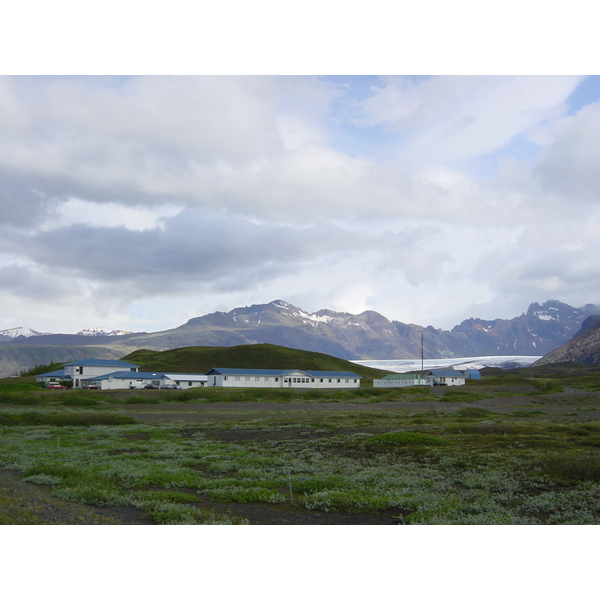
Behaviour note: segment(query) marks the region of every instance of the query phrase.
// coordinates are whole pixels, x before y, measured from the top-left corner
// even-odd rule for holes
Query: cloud
[[[81,224],[39,232],[30,237],[23,237],[21,250],[32,260],[48,269],[63,268],[76,277],[104,283],[109,286],[135,287],[139,294],[148,295],[174,294],[192,286],[214,289],[244,289],[274,278],[290,269],[302,268],[326,255],[342,251],[357,252],[365,245],[352,234],[336,226],[298,226],[256,223],[221,212],[186,210],[176,216],[162,219],[160,229],[131,230],[124,227],[97,227]]]
[[[65,78],[0,78],[0,281],[7,307],[16,314],[41,314],[39,306],[69,307],[65,322],[104,314],[125,329],[138,329],[141,322],[160,323],[160,317],[133,311],[165,310],[175,326],[180,315],[284,298],[313,311],[325,307],[353,312],[371,308],[395,319],[452,327],[467,307],[488,312],[486,318],[509,317],[551,294],[571,303],[597,302],[599,275],[593,259],[600,249],[599,155],[600,107],[592,102],[575,114],[569,114],[569,97],[580,77],[490,77],[374,78],[353,86],[335,78],[291,77],[193,77]]]
[[[540,153],[533,170],[533,175],[547,194],[559,194],[568,199],[570,205],[582,203],[594,203],[600,200],[600,134],[600,103],[596,102],[584,108],[576,114],[565,119],[557,126],[555,140]],[[582,205],[579,210],[587,210]]]
[[[71,297],[77,296],[78,290],[71,283],[67,284],[68,279],[62,278],[58,273],[50,274],[31,265],[8,265],[0,268],[0,288],[4,294],[8,293],[17,298],[29,300],[43,299],[49,302],[53,302]]]
[[[567,98],[581,81],[582,77],[463,77],[446,76],[417,81],[410,79],[392,78],[364,102],[362,117],[359,122],[365,125],[384,125],[397,133],[399,145],[398,156],[405,160],[418,163],[455,165],[472,158],[491,153],[505,146],[518,135],[533,130],[542,123],[555,120],[565,113]]]

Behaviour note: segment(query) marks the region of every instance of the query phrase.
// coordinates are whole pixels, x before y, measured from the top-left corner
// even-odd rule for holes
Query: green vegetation
[[[204,373],[214,368],[291,369],[331,371],[352,371],[363,377],[362,385],[371,384],[373,378],[382,377],[390,372],[369,368],[321,353],[298,350],[270,344],[254,344],[229,347],[189,347],[163,351],[137,350],[122,359],[140,365],[142,371],[178,372],[183,373]]]
[[[0,433],[3,442],[0,469],[13,471],[48,495],[78,505],[125,507],[159,524],[332,523],[389,523],[401,520],[408,524],[600,524],[600,391],[600,370],[584,373],[580,386],[571,366],[567,372],[499,372],[458,389],[362,389],[337,391],[240,389],[146,390],[106,392],[69,390],[53,391],[19,388],[7,390],[0,406]],[[41,518],[0,493],[0,524],[39,523]]]
[[[50,372],[56,371],[62,369],[65,363],[52,363],[45,365],[39,365],[30,369],[25,371],[21,371],[20,375],[23,377],[31,377],[39,375]]]

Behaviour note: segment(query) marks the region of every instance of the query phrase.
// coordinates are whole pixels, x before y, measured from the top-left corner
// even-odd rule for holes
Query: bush
[[[301,500],[301,504],[309,510],[317,510],[325,512],[338,511],[350,513],[369,513],[378,512],[392,507],[395,503],[388,497],[375,495],[366,492],[350,491],[325,490],[304,496]]]
[[[100,404],[100,402],[94,398],[89,396],[67,396],[61,404],[69,406],[96,406]]]
[[[41,403],[40,397],[32,394],[25,394],[21,392],[0,392],[0,403],[23,405],[36,405]]]
[[[460,410],[455,413],[458,418],[465,419],[469,419],[488,418],[494,414],[490,411],[485,409],[473,407],[469,407]]]
[[[581,481],[589,481],[600,482],[600,464],[598,460],[599,457],[596,455],[587,457],[556,456],[534,462],[530,465],[556,483],[559,483],[567,485]]]
[[[82,426],[84,427],[96,425],[124,425],[136,423],[135,419],[127,416],[107,413],[103,414],[94,413],[90,414],[46,414],[34,412],[29,412],[25,413],[12,413],[0,414],[0,426],[36,426],[40,425],[63,426]]]
[[[451,442],[432,435],[418,432],[405,432],[391,432],[374,436],[365,440],[364,444],[373,445],[446,445]]]
[[[5,392],[20,392],[35,391],[39,391],[39,385],[35,384],[20,382],[16,382],[8,381],[10,382],[3,381],[5,382],[0,383],[0,393]]]
[[[124,404],[158,404],[159,402],[158,398],[148,396],[142,397],[144,396],[134,396],[127,398],[124,402]]]

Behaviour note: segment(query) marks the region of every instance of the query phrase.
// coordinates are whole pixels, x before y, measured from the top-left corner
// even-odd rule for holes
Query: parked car
[[[159,385],[153,384],[148,384],[144,386],[144,389],[159,389]]]
[[[83,384],[83,389],[89,390],[90,389],[100,389],[102,388],[98,385],[94,384],[85,384],[84,386]]]
[[[46,385],[47,389],[67,389],[67,387],[59,383],[53,382],[51,382]]]
[[[182,389],[181,387],[175,384],[163,384],[160,389]]]
[[[437,381],[433,383],[433,386],[446,386],[449,385],[445,382],[437,382]]]

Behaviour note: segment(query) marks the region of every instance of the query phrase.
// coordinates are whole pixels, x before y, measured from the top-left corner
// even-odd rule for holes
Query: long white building
[[[352,372],[297,370],[243,369],[229,368],[213,368],[207,374],[208,380],[207,385],[214,387],[249,387],[272,388],[307,388],[324,389],[359,388],[362,376]]]

